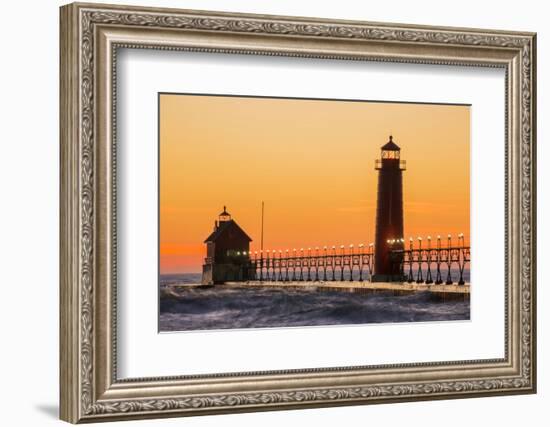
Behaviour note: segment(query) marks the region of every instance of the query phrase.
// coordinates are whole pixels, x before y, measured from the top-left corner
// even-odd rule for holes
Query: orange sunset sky
[[[374,164],[390,134],[401,148],[401,158],[407,161],[407,169],[403,174],[405,238],[464,233],[468,244],[470,235],[470,106],[231,97],[161,94],[159,98],[160,144],[160,274],[200,272],[205,252],[204,239],[211,233],[215,220],[225,204],[233,219],[252,237],[251,250],[260,249],[261,202],[265,200],[264,249],[286,249],[331,245],[371,243],[374,239],[377,175]]]

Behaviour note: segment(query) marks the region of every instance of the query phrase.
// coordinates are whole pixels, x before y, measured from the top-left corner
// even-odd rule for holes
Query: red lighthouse
[[[223,210],[219,215],[218,221],[216,221],[212,233],[208,236],[204,242],[207,246],[207,255],[203,266],[202,283],[206,285],[224,283],[228,281],[245,281],[255,279],[255,271],[250,262],[250,256],[249,245],[252,240],[236,222],[231,217],[224,205]]]
[[[404,250],[404,237],[402,173],[406,168],[405,161],[400,159],[400,148],[394,141],[391,135],[388,142],[381,148],[381,158],[375,161],[375,168],[379,171],[378,181],[375,239],[375,261],[373,281],[399,281],[403,280],[400,264],[398,257],[390,258],[390,250]]]

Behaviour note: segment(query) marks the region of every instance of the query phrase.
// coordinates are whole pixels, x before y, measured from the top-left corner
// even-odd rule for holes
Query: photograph
[[[28,331],[51,324],[56,334],[38,333],[38,338],[59,339],[58,352],[46,355],[31,378],[42,385],[41,375],[56,375],[54,389],[60,419],[72,423],[103,422],[205,416],[249,417],[256,426],[259,416],[278,425],[283,412],[317,414],[316,408],[366,405],[367,418],[392,425],[403,419],[414,420],[424,401],[436,401],[441,417],[460,412],[457,423],[472,424],[484,417],[467,400],[492,395],[486,402],[507,426],[540,418],[541,400],[535,396],[520,396],[527,411],[511,404],[502,412],[501,398],[537,393],[538,329],[546,310],[538,310],[537,247],[543,232],[537,220],[537,116],[537,74],[545,59],[539,54],[543,13],[531,13],[523,20],[518,8],[468,7],[453,9],[385,6],[323,9],[312,5],[203,5],[162,5],[68,3],[51,16],[42,2],[34,15],[59,31],[37,26],[45,44],[27,64],[17,42],[18,58],[31,70],[43,58],[60,73],[58,84],[41,84],[55,99],[44,110],[44,125],[30,126],[27,113],[6,141],[19,141],[24,129],[43,151],[48,125],[59,134],[59,146],[47,155],[30,155],[28,144],[6,144],[23,151],[30,164],[5,159],[28,181],[30,191],[13,190],[21,228],[6,220],[18,244],[5,246],[20,262],[13,284],[29,266],[24,231],[41,223],[28,218],[40,205],[45,174],[36,180],[31,162],[60,167],[56,185],[58,209],[39,209],[58,217],[55,227],[39,226],[41,232],[59,234],[43,252],[51,256],[56,244],[58,260],[38,257],[35,271],[57,270],[59,292],[40,285],[56,302],[40,297]],[[38,400],[35,413],[53,412],[48,401]],[[15,67],[34,95],[37,82]],[[20,304],[11,304],[8,319],[21,319]],[[21,104],[21,85],[12,84],[16,96],[10,111]],[[11,412],[30,414],[27,403]],[[58,102],[58,120],[50,118]],[[47,80],[56,73],[38,73]]]
[[[470,320],[470,105],[371,100],[325,99],[183,93],[158,93],[159,207],[159,332],[395,323],[399,322],[464,321]]]

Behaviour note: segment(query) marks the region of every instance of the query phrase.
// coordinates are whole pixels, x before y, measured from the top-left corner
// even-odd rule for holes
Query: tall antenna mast
[[[262,201],[261,218],[261,255],[263,259],[263,253],[264,235],[264,201]]]

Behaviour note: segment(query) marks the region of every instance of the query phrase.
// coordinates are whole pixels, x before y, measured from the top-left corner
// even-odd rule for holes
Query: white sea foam
[[[427,292],[398,296],[389,293],[363,294],[335,291],[318,292],[315,287],[300,289],[270,289],[217,286],[210,288],[175,286],[179,283],[188,283],[197,279],[190,277],[177,279],[174,277],[161,281],[160,306],[160,331],[171,331],[298,326],[306,326],[425,321],[468,320],[470,316],[470,301],[442,301],[435,299]]]

